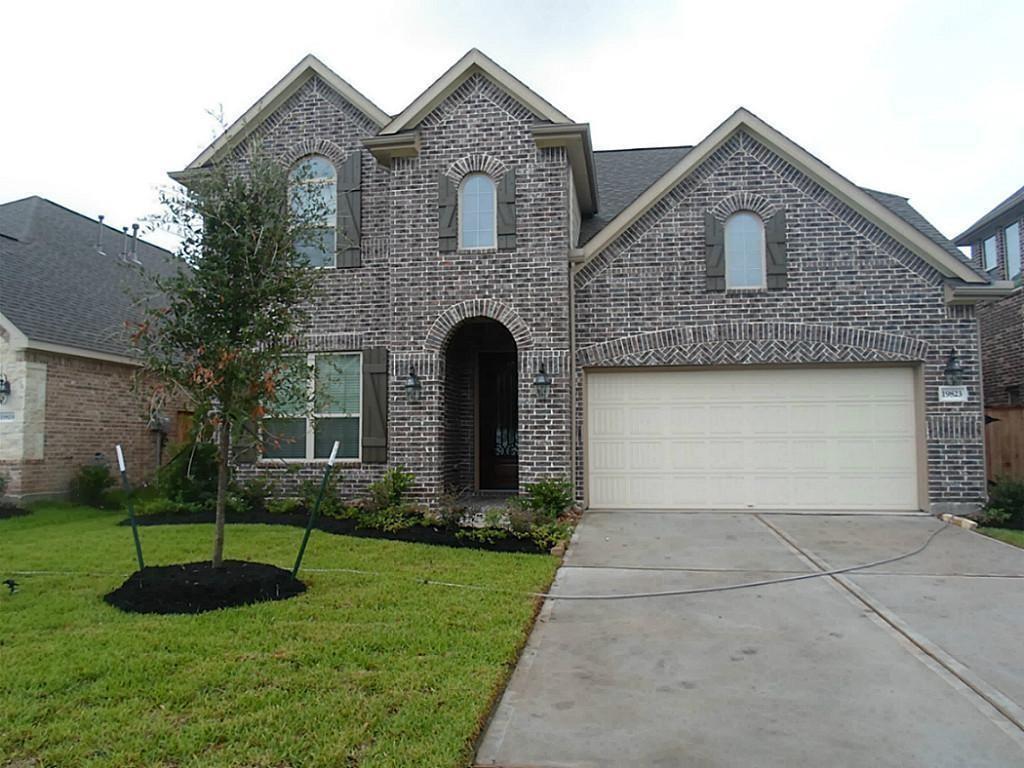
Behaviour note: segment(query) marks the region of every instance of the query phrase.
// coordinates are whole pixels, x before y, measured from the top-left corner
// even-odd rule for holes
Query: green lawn
[[[1024,548],[1024,531],[1011,529],[999,528],[990,528],[982,527],[977,530],[983,534],[1000,540],[1013,545]]]
[[[12,596],[0,585],[0,767],[35,758],[40,766],[204,766],[294,766],[461,766],[469,760],[473,741],[505,681],[533,618],[537,601],[516,592],[545,589],[559,562],[550,556],[492,553],[313,533],[303,567],[373,570],[387,575],[303,572],[309,591],[291,600],[188,616],[126,615],[100,599],[135,570],[130,528],[115,526],[122,513],[47,504],[28,517],[0,520],[0,582],[18,571],[71,571],[75,574],[14,575],[21,587]],[[226,556],[291,567],[302,531],[295,527],[228,526]],[[210,525],[141,528],[147,565],[204,560],[213,541]],[[465,590],[422,584],[424,578],[498,587],[508,592]]]

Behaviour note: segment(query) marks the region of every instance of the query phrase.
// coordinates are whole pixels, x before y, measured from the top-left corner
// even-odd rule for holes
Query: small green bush
[[[981,525],[993,527],[1004,527],[1013,529],[1024,530],[1024,480],[1009,478],[999,478],[990,488],[988,502],[981,516]]]
[[[403,502],[405,497],[412,487],[414,482],[414,475],[399,466],[389,468],[380,479],[369,486],[371,505],[379,510],[400,506]]]
[[[275,495],[276,489],[275,484],[270,479],[255,477],[239,485],[235,492],[243,507],[258,513],[266,511],[268,502]]]
[[[486,526],[477,528],[469,527],[459,529],[455,534],[457,539],[479,544],[489,545],[508,537],[509,533],[506,529],[500,527]]]
[[[569,523],[551,522],[544,524],[536,525],[531,528],[528,533],[529,538],[537,545],[539,549],[548,550],[560,543],[568,540],[572,534],[572,527]]]
[[[304,509],[304,504],[302,500],[298,498],[285,497],[287,498],[275,498],[267,502],[266,508],[268,513],[276,515],[287,515],[301,513]]]
[[[0,498],[4,495],[8,486],[8,479],[6,475],[0,474]]]
[[[77,503],[97,508],[106,508],[112,501],[106,497],[107,490],[116,483],[108,465],[104,463],[92,463],[81,466],[71,481],[70,490],[70,499]]]
[[[534,513],[536,522],[542,523],[553,522],[566,512],[573,504],[572,484],[563,478],[549,478],[527,485],[525,495],[519,503],[523,505]]]
[[[381,509],[377,509],[371,506],[363,508],[354,508],[354,517],[358,527],[389,532],[395,532],[418,525],[424,524],[425,520],[422,511],[414,505],[405,503],[391,506]]]
[[[338,486],[339,480],[339,475],[333,473],[329,478],[323,494],[319,510],[319,515],[329,517],[338,517],[344,509],[344,505],[340,499]],[[320,493],[322,480],[310,478],[303,481],[299,487],[299,497],[307,510],[312,510]]]
[[[134,509],[136,517],[142,517],[167,514],[200,514],[206,510],[206,506],[202,504],[182,502],[160,497],[139,500],[134,502]]]
[[[213,443],[198,442],[172,448],[173,458],[158,471],[156,483],[159,493],[167,498],[181,502],[213,504],[216,500],[218,475],[218,449]]]

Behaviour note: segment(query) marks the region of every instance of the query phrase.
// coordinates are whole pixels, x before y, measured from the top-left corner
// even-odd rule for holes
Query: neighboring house
[[[356,494],[392,464],[414,471],[419,497],[434,501],[446,490],[514,491],[542,478],[569,476],[581,501],[593,508],[972,510],[986,496],[975,303],[1005,295],[1008,289],[977,270],[902,197],[859,188],[755,116],[741,108],[695,146],[593,152],[589,125],[575,122],[484,55],[473,49],[396,116],[387,115],[313,56],[307,57],[184,170],[171,175],[182,182],[212,163],[242,164],[255,141],[283,162],[309,171],[303,180],[337,202],[337,215],[325,220],[326,247],[306,251],[323,275],[311,325],[296,345],[317,375],[318,417],[267,424],[269,433],[292,438],[270,444],[264,457],[242,456],[244,473],[288,479],[316,477],[335,439],[341,440],[343,490]],[[940,403],[938,388],[960,366],[969,401]]]
[[[131,294],[143,295],[139,269],[170,270],[172,254],[45,199],[35,196],[0,205],[0,382],[0,429],[0,472],[9,478],[8,494],[18,497],[51,496],[66,493],[73,473],[100,453],[112,463],[115,443],[123,443],[135,480],[149,476],[156,466],[160,424],[150,421],[159,405],[131,387],[138,365],[131,352],[125,322],[140,317]]]
[[[1024,225],[1024,186],[980,219],[955,239],[957,245],[971,248],[972,257],[994,280],[1010,280],[1018,287],[1011,295],[979,308],[977,314],[980,328],[983,365],[984,402],[986,406],[1021,405],[1024,380],[1024,292],[1020,291],[1022,254],[1021,230]]]

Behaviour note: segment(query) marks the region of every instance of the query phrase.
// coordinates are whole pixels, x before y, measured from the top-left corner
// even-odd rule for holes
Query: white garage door
[[[733,509],[910,510],[919,508],[914,374],[911,368],[787,368],[782,369],[591,372],[587,374],[587,469],[590,507],[602,509]]]

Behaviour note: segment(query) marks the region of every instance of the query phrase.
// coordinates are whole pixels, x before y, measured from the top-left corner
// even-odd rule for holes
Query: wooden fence
[[[1015,477],[1024,479],[1024,406],[1000,406],[987,408],[985,430],[987,478],[991,481],[1001,477]]]

